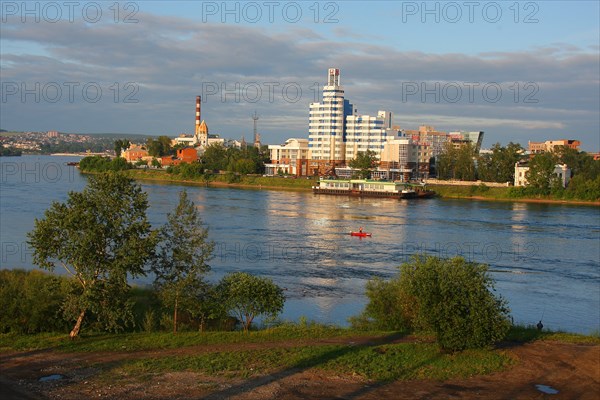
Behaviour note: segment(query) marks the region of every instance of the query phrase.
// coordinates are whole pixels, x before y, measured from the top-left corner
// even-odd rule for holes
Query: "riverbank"
[[[596,339],[569,335],[565,336],[528,330],[532,336],[525,339],[513,337],[495,349],[471,350],[453,354],[444,354],[426,337],[405,336],[392,332],[350,332],[332,328],[308,327],[275,328],[244,334],[240,332],[189,332],[152,334],[90,335],[71,342],[65,335],[32,335],[28,338],[0,335],[0,361],[3,367],[0,389],[6,399],[52,398],[75,399],[96,397],[127,399],[148,398],[240,398],[244,399],[313,398],[409,399],[420,398],[504,399],[537,398],[552,390],[564,398],[594,399],[600,389],[599,363],[600,345]]]
[[[209,180],[199,177],[190,178],[169,174],[165,171],[157,170],[133,169],[124,171],[126,175],[137,180],[151,181],[178,184],[199,185],[209,187],[224,187],[264,189],[279,190],[283,189],[288,190],[311,190],[316,183],[316,179],[275,177],[268,177],[252,175],[239,176],[227,175],[212,175]]]
[[[428,185],[428,188],[436,192],[439,197],[450,199],[465,199],[472,200],[495,201],[547,204],[554,204],[573,205],[600,206],[600,200],[594,201],[571,199],[557,199],[550,196],[528,197],[517,197],[511,193],[511,187],[487,187],[475,184],[471,186],[437,185]]]
[[[203,178],[185,178],[159,170],[145,170],[136,169],[124,171],[129,176],[138,180],[152,181],[179,184],[199,185],[211,187],[254,188],[276,190],[293,190],[310,191],[317,181],[315,178],[307,179],[306,178],[247,176],[234,177],[225,175],[213,175],[208,181]],[[549,197],[541,197],[531,198],[510,196],[510,187],[483,187],[475,184],[470,186],[436,185],[427,185],[431,190],[435,191],[438,197],[445,199],[457,199],[512,202],[550,204],[600,206],[600,201],[589,201],[565,199],[556,199]],[[227,182],[233,179],[238,181]]]

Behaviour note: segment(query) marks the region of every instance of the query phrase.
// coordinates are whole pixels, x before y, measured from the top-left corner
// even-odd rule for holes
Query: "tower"
[[[261,144],[260,141],[260,135],[257,131],[257,122],[259,118],[255,110],[253,117],[252,115],[253,123],[254,145],[254,147],[256,147],[260,149]]]
[[[195,124],[195,135],[197,136],[199,133],[199,129],[201,122],[201,118],[200,120],[201,114],[201,96],[196,96],[196,105]]]
[[[204,120],[201,120],[201,96],[196,96],[196,105],[195,128],[195,134],[196,144],[202,147],[206,147],[208,143],[208,128]]]
[[[353,106],[348,100],[344,99],[344,90],[340,83],[340,70],[336,68],[328,68],[327,84],[323,88],[322,102],[316,103],[311,103],[309,114],[309,149],[311,150],[312,160],[319,161],[320,169],[324,169],[344,164],[345,158],[346,124],[346,116],[354,114]]]

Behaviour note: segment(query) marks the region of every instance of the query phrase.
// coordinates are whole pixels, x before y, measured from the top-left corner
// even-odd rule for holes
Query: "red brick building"
[[[198,161],[198,155],[196,149],[191,147],[181,149],[177,150],[176,156],[169,156],[161,158],[161,162],[162,166],[177,165],[183,162],[187,163],[191,163],[197,161]]]

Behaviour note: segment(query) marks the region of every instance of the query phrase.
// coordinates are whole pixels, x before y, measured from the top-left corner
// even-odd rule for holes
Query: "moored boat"
[[[435,192],[426,189],[425,185],[419,184],[412,184],[405,182],[400,182],[382,181],[362,179],[353,179],[349,180],[321,178],[315,187],[313,185],[313,193],[318,194],[343,195],[365,197],[386,197],[404,199],[430,198],[435,196]]]

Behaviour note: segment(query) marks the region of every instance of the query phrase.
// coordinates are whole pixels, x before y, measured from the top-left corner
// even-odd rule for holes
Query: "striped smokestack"
[[[201,122],[201,96],[197,96],[196,99],[196,124],[197,128],[200,124]]]

